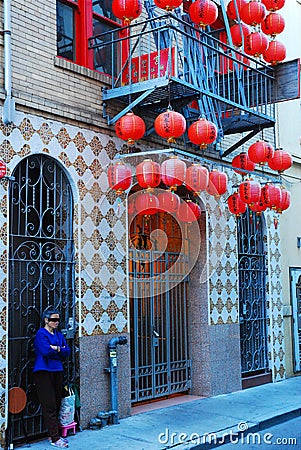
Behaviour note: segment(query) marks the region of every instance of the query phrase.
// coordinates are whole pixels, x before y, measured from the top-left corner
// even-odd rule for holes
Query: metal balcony
[[[275,120],[274,104],[275,100],[275,85],[274,68],[246,55],[215,38],[212,33],[195,28],[188,20],[187,16],[169,13],[160,16],[152,17],[142,22],[95,36],[90,40],[90,48],[93,48],[96,61],[106,57],[106,72],[110,81],[110,87],[103,88],[102,93],[105,114],[109,124],[114,124],[122,115],[133,109],[147,119],[154,117],[171,105],[174,109],[183,113],[188,121],[194,121],[202,114],[218,126],[220,140],[224,135],[245,132],[257,132],[261,129],[274,126]]]

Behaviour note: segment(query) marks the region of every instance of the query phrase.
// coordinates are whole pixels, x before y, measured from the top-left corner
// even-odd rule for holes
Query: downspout
[[[6,96],[3,108],[3,114],[2,118],[5,125],[9,124],[13,122],[15,117],[15,103],[12,97],[12,78],[11,55],[11,0],[4,0],[3,4],[4,12],[4,29],[3,33],[4,39],[4,88]]]

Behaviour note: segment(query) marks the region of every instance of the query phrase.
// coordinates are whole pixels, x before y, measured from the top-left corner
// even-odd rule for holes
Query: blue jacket
[[[68,357],[70,353],[70,349],[66,342],[64,337],[61,332],[55,330],[53,334],[49,332],[44,328],[40,328],[37,333],[35,339],[34,345],[35,351],[35,361],[33,371],[34,372],[43,370],[53,372],[63,371],[62,359]],[[59,346],[60,348],[60,352],[51,348],[50,345]]]

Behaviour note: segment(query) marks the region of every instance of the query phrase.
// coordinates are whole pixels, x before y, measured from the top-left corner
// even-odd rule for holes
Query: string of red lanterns
[[[155,130],[158,135],[167,140],[169,144],[176,142],[176,139],[183,135],[186,129],[186,121],[183,115],[168,108],[166,111],[158,115],[155,120],[154,125]],[[115,131],[117,136],[123,140],[127,141],[128,145],[132,145],[144,136],[146,129],[145,124],[143,119],[132,112],[125,113],[125,115],[118,119],[115,125]],[[214,143],[217,138],[218,133],[216,125],[212,122],[202,117],[197,120],[196,122],[192,123],[188,130],[188,137],[191,142],[203,149],[209,145]]]
[[[242,0],[236,0],[236,4],[231,0],[227,7],[227,14],[229,18],[238,21],[239,19],[243,21],[231,26],[230,31],[233,44],[240,49],[244,40],[244,51],[248,56],[258,57],[262,56],[265,62],[275,65],[283,61],[286,57],[286,49],[283,43],[274,40],[276,36],[283,32],[285,25],[285,19],[278,13],[274,13],[284,6],[286,0],[252,0],[248,1]],[[248,31],[247,25],[255,27],[252,31]],[[270,42],[264,37],[269,36],[272,41]]]
[[[159,210],[174,213],[179,209],[179,198],[174,191],[184,183],[186,188],[198,195],[202,190],[217,198],[226,193],[228,185],[228,177],[225,173],[215,169],[209,172],[207,168],[199,164],[192,163],[187,169],[185,162],[176,156],[172,156],[160,164],[147,158],[136,166],[136,176],[138,185],[148,191],[145,196],[141,197],[134,209],[139,214],[153,214]],[[259,214],[268,208],[281,212],[287,209],[290,204],[290,193],[284,189],[269,183],[261,187],[259,183],[251,179],[245,179],[239,186],[237,195],[229,197],[228,204],[230,211],[237,215],[241,214],[245,211],[241,203],[248,205],[251,210]],[[261,165],[267,162],[270,168],[281,173],[292,166],[292,156],[281,148],[275,150],[266,140],[256,142],[249,147],[248,153],[244,152],[236,155],[232,162],[233,170],[244,177],[249,172],[254,172],[256,162]],[[119,160],[118,162],[109,167],[108,174],[109,185],[119,195],[129,188],[132,183],[132,175],[131,168]],[[153,198],[152,189],[159,186],[161,182],[169,189],[158,197],[158,202]],[[191,213],[186,209],[186,215]]]

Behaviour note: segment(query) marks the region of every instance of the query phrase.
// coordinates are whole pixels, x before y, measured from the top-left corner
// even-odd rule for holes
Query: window
[[[104,33],[110,32],[120,26],[112,11],[112,0],[57,0],[57,55],[84,66],[108,74],[112,74],[112,67],[117,55],[112,55],[109,48],[103,48],[89,49],[88,40],[94,36]],[[95,43],[106,42],[111,39],[110,33],[101,38],[95,38]]]
[[[57,52],[58,56],[61,56],[72,61],[76,60],[75,59],[75,47],[74,24],[74,9],[71,7],[58,1],[57,6]]]

